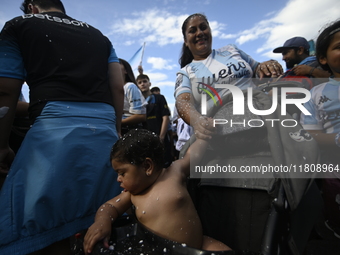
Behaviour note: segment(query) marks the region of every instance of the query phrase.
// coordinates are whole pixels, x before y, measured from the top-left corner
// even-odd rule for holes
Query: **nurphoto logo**
[[[287,115],[286,109],[288,104],[294,105],[298,108],[306,115],[312,115],[302,104],[309,101],[311,97],[310,91],[304,88],[292,87],[282,87],[281,90],[281,98],[280,102],[281,106],[281,115]],[[244,115],[244,106],[245,98],[244,94],[241,89],[234,85],[222,84],[215,84],[215,88],[225,89],[229,90],[233,97],[233,115]],[[255,109],[253,105],[253,88],[248,86],[247,91],[247,104],[249,109],[251,113],[262,116],[271,114],[277,109],[279,101],[278,98],[278,89],[274,87],[272,90],[272,105],[270,109],[262,110]],[[213,99],[215,106],[217,101],[214,96],[216,96],[219,102],[220,106],[222,106],[222,100],[216,89],[206,84],[200,82],[198,83],[206,87],[211,90],[209,92],[206,88],[198,87],[205,92],[201,94],[201,114],[206,116],[207,112],[207,96],[208,94],[212,101]],[[301,93],[306,96],[303,98],[287,98],[287,95],[293,93]]]

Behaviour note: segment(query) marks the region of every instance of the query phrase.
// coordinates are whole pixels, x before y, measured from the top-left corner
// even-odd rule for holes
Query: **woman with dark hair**
[[[182,26],[182,32],[184,39],[181,56],[179,61],[182,69],[178,72],[177,76],[175,92],[176,104],[179,114],[184,121],[194,127],[196,135],[209,136],[213,133],[213,125],[211,120],[202,117],[198,110],[201,101],[202,83],[214,87],[216,83],[232,84],[242,89],[255,86],[251,78],[276,77],[282,74],[283,70],[280,64],[276,61],[271,60],[261,63],[256,61],[235,46],[231,44],[216,50],[212,48],[212,35],[208,20],[205,15],[198,13],[189,16],[184,22]],[[224,89],[215,89],[221,97],[228,92]]]
[[[146,121],[146,108],[147,102],[146,102],[142,93],[136,84],[137,84],[136,80],[131,67],[127,61],[123,59],[119,59],[123,76],[124,84],[124,104],[122,120],[121,126],[122,134],[124,134],[131,129],[138,128],[144,128],[142,123]]]
[[[280,63],[272,60],[261,63],[256,61],[233,44],[229,44],[219,49],[212,49],[212,34],[207,17],[199,12],[188,17],[182,25],[182,32],[184,39],[180,61],[181,69],[177,75],[175,94],[178,114],[185,122],[193,127],[196,138],[207,139],[211,138],[215,131],[213,119],[201,114],[201,105],[206,99],[206,109],[219,102],[223,105],[222,100],[224,96],[230,93],[228,89],[218,88],[217,84],[224,84],[233,85],[242,90],[249,88],[257,88],[252,79],[267,77],[276,77],[284,73]],[[260,249],[264,228],[272,198],[265,190],[250,190],[241,185],[233,186],[221,179],[207,179],[201,178],[199,192],[194,179],[189,186],[192,191],[194,200],[197,198],[197,209],[201,218],[204,234],[226,243],[236,250],[245,249],[256,251]],[[252,217],[256,218],[256,224],[252,224]],[[233,147],[229,144],[223,144],[224,147]],[[262,212],[256,212],[258,207]],[[253,150],[260,150],[257,147]],[[233,116],[225,116],[230,118]],[[255,143],[253,146],[259,145]]]

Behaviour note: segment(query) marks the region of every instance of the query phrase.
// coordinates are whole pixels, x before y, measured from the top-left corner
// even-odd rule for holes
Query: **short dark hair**
[[[193,55],[187,46],[183,42],[182,49],[180,59],[179,58],[179,63],[181,67],[182,68],[188,64],[191,63],[194,58]],[[187,25],[190,19],[197,16],[202,17],[207,22],[208,26],[209,24],[207,17],[204,14],[200,13],[196,13],[191,15],[186,18],[182,25],[182,34],[185,40],[185,34],[187,27]]]
[[[150,80],[148,76],[149,75],[143,74],[139,74],[136,79],[138,82],[138,80],[147,79],[149,82]]]
[[[319,62],[320,58],[328,57],[327,56],[327,51],[330,44],[336,32],[340,32],[340,19],[338,19],[327,26],[319,35],[316,42],[316,56],[318,61],[320,65],[323,69],[332,73],[332,71],[327,63],[324,65]]]
[[[63,4],[60,0],[24,0],[24,1],[21,5],[20,9],[26,14],[27,14],[29,13],[28,6],[30,4],[36,5],[35,4],[44,9],[54,8],[58,9],[64,13],[65,15],[66,13],[66,11]]]
[[[163,144],[160,140],[159,136],[155,133],[145,129],[133,129],[129,131],[113,145],[110,157],[112,161],[112,158],[120,162],[129,163],[134,165],[139,166],[143,164],[146,158],[150,158],[154,162],[155,166],[159,169],[163,168],[164,162],[164,148]]]
[[[160,92],[160,88],[158,87],[154,87],[149,90],[152,92]]]

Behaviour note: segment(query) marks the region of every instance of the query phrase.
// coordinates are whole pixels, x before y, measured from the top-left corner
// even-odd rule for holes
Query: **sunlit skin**
[[[201,60],[205,59],[209,56],[212,51],[212,39],[211,30],[209,25],[203,17],[199,16],[194,16],[189,20],[186,28],[184,41],[186,46],[189,48],[194,57],[194,60]]]
[[[104,246],[108,247],[108,241],[111,231],[111,222],[128,210],[132,204],[135,206],[135,214],[139,222],[152,232],[164,238],[183,243],[194,248],[210,250],[227,250],[231,248],[213,239],[203,236],[201,223],[193,203],[186,186],[186,181],[190,171],[189,163],[202,157],[208,142],[201,140],[197,140],[190,148],[190,152],[186,154],[184,158],[176,161],[167,168],[157,168],[152,159],[148,158],[139,166],[113,159],[112,166],[118,174],[117,180],[121,185],[124,190],[123,192],[103,205],[97,212],[95,222],[89,229],[84,240],[84,246],[85,254],[89,254],[97,241],[104,240]]]
[[[327,52],[326,56],[319,59],[320,63],[323,64],[328,64],[328,65],[332,71],[335,78],[340,78],[340,32],[336,32],[338,33],[335,33],[327,50]]]
[[[135,213],[138,221],[155,233],[161,236],[172,240],[184,242],[189,246],[200,248],[202,240],[202,230],[199,219],[191,199],[186,188],[185,179],[183,174],[174,169],[176,163],[167,169],[163,169],[158,171],[151,170],[151,164],[147,166],[149,170],[145,171],[145,169],[136,167],[130,164],[122,164],[113,159],[113,166],[117,171],[119,175],[117,180],[121,183],[121,187],[125,189],[127,194],[130,193],[130,198],[136,209]]]

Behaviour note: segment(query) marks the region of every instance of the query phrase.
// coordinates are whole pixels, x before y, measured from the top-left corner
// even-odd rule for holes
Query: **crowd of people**
[[[174,91],[176,105],[171,115],[166,99],[158,87],[152,85],[149,77],[140,65],[137,78],[129,63],[119,57],[109,39],[91,25],[76,26],[80,21],[68,16],[61,0],[25,0],[20,9],[27,15],[33,15],[29,20],[20,15],[7,22],[0,35],[0,172],[4,180],[0,195],[0,254],[71,254],[69,238],[84,229],[88,229],[84,242],[84,254],[90,254],[95,244],[101,241],[108,248],[112,222],[131,209],[140,223],[159,236],[199,249],[214,251],[245,250],[256,252],[263,251],[263,242],[268,230],[267,223],[282,187],[290,215],[286,219],[287,232],[285,248],[292,254],[303,254],[316,222],[322,213],[327,227],[340,239],[340,176],[339,172],[340,132],[339,112],[340,58],[340,21],[335,21],[321,32],[316,42],[316,56],[310,56],[310,45],[304,37],[292,37],[281,46],[274,49],[273,53],[281,53],[286,66],[286,72],[275,59],[259,63],[233,43],[218,49],[212,48],[212,32],[207,17],[200,13],[191,14],[182,24],[183,43]],[[291,81],[310,92],[311,98],[302,105],[312,114],[301,113],[295,127],[279,128],[267,125],[260,129],[252,127],[241,129],[216,127],[215,116],[231,119],[231,90],[217,84],[232,85],[246,95],[252,89],[255,104],[262,110],[271,105],[272,94],[258,89],[258,85],[268,77],[274,88]],[[221,162],[225,165],[272,165],[293,164],[327,165],[339,170],[329,171],[322,176],[288,180],[279,174],[268,178],[241,177],[233,178],[225,173],[222,178],[207,178],[204,174],[198,178],[190,178],[190,165],[207,164]],[[24,82],[28,84],[30,92],[29,104],[22,98],[21,89]],[[203,103],[209,109],[208,113],[201,113]],[[282,118],[275,111],[271,117],[276,120]],[[18,134],[18,122],[26,125]]]

